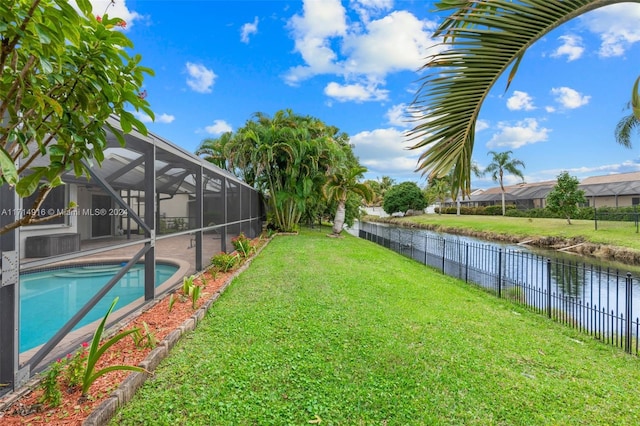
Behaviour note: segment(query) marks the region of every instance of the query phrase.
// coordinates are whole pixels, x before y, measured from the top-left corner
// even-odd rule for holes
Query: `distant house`
[[[522,184],[505,186],[505,203],[508,205],[516,205],[518,209],[542,208],[546,205],[545,200],[547,195],[553,188],[557,181],[546,181],[530,184]],[[467,198],[460,200],[461,205],[467,207],[483,207],[502,204],[502,191],[500,187],[495,187],[485,190],[476,190]],[[446,206],[455,206],[455,202],[450,199],[446,202]]]
[[[584,190],[589,201],[589,205],[596,207],[619,207],[636,206],[640,204],[640,172],[633,172],[617,174],[590,177],[581,181],[580,188]]]
[[[624,207],[640,205],[640,172],[624,173],[599,176],[586,178],[581,181],[579,188],[585,191],[588,206],[601,207]],[[546,204],[546,198],[556,184],[556,180],[505,186],[505,201],[507,205],[514,205],[519,209],[545,208]],[[502,201],[502,192],[500,187],[493,187],[488,189],[475,191],[466,199],[460,201],[460,205],[468,207],[475,207],[501,205]],[[449,198],[445,203],[446,208],[456,206],[456,202]]]

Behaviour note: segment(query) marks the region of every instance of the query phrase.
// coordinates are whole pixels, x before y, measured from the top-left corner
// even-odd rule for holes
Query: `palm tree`
[[[618,143],[626,147],[631,148],[631,134],[634,129],[640,130],[640,94],[638,91],[638,86],[640,82],[640,76],[635,82],[632,93],[632,97],[628,107],[632,109],[632,113],[629,115],[622,118],[618,123],[615,130],[615,138]]]
[[[492,179],[500,184],[502,199],[502,215],[506,215],[505,198],[505,189],[503,183],[505,171],[506,172],[519,177],[524,181],[524,177],[522,172],[518,167],[525,167],[524,163],[520,160],[511,158],[512,151],[499,152],[489,151],[487,155],[492,155],[492,161],[483,172],[487,173],[491,173]]]
[[[441,178],[433,178],[429,185],[429,190],[440,204],[438,211],[438,214],[441,215],[445,200],[451,193],[450,180],[449,176]]]
[[[638,129],[640,132],[640,120],[633,114],[629,114],[621,119],[618,123],[614,132],[616,141],[620,144],[628,148],[632,147],[631,139],[631,135],[634,129]]]
[[[456,193],[461,189],[464,195],[471,193],[471,160],[474,143],[475,126],[483,102],[500,76],[510,67],[507,88],[513,79],[525,52],[533,43],[564,23],[587,12],[612,4],[625,2],[621,0],[583,0],[561,1],[535,0],[458,0],[454,1],[442,1],[436,4],[439,11],[451,11],[451,15],[443,21],[433,36],[443,38],[440,52],[429,57],[423,68],[426,72],[413,106],[424,118],[410,133],[411,140],[417,140],[412,149],[428,148],[421,154],[418,169],[432,177],[443,177],[453,169],[453,186]],[[640,120],[640,96],[637,81],[631,96],[635,116]]]
[[[323,192],[328,200],[336,200],[338,204],[335,215],[333,224],[332,235],[337,236],[342,232],[345,220],[345,207],[348,195],[354,193],[361,196],[368,202],[372,200],[374,195],[369,185],[358,181],[368,169],[364,167],[356,165],[335,172],[329,176],[323,188]]]
[[[229,170],[228,156],[228,149],[233,136],[233,132],[225,132],[218,138],[208,138],[203,140],[196,151],[196,155],[201,156],[207,161],[225,170]]]

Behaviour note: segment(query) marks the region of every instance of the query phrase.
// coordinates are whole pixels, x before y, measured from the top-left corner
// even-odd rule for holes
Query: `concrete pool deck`
[[[143,248],[144,243],[135,244],[135,237],[129,239],[125,236],[121,237],[81,241],[81,250],[76,258],[53,263],[43,267],[29,267],[29,261],[38,259],[22,259],[22,271],[44,268],[54,268],[78,263],[103,262],[108,263],[129,261]],[[156,240],[156,263],[171,263],[178,266],[178,270],[162,284],[156,288],[156,294],[163,294],[183,281],[183,277],[191,275],[196,273],[195,246],[192,235],[177,235]],[[57,347],[70,347],[77,346],[91,334],[99,321],[70,332]],[[208,234],[203,236],[202,265],[205,269],[209,266],[211,257],[221,251],[221,239]],[[140,298],[112,313],[111,318],[121,318],[140,309],[144,303],[144,297]],[[97,248],[105,248],[125,242],[123,243],[134,243],[126,247],[118,247],[98,254],[82,255],[82,251],[91,250]],[[21,364],[28,361],[41,347],[37,347],[30,350],[20,353],[19,360]],[[41,363],[47,365],[46,359]],[[56,357],[51,354],[52,360]]]
[[[76,258],[59,262],[46,266],[47,268],[71,262],[83,262],[101,260],[107,258],[131,258],[142,249],[143,243],[135,244],[136,240],[142,240],[141,236],[134,235],[129,239],[125,236],[104,238],[81,241],[81,249]],[[189,272],[194,274],[196,261],[195,254],[195,244],[193,235],[184,234],[156,239],[156,258],[163,258],[183,261],[189,263],[190,267]],[[211,257],[221,251],[221,240],[218,234],[207,234],[203,236],[202,264],[205,268],[210,262]],[[33,266],[29,264],[42,259],[24,258],[21,261],[21,271],[40,268],[40,266]],[[112,249],[98,254],[84,255],[81,252],[101,248],[107,248],[114,245]],[[125,247],[116,247],[122,243],[132,244]]]

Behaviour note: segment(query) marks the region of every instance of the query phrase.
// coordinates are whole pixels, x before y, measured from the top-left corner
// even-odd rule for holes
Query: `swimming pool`
[[[87,264],[43,271],[22,273],[20,276],[20,353],[45,343],[99,290],[122,268],[121,264]],[[123,277],[81,321],[75,328],[79,328],[103,317],[116,296],[120,297],[116,309],[121,308],[144,295],[144,264],[135,264]],[[178,266],[158,263],[156,267],[156,287],[162,284],[178,270]]]

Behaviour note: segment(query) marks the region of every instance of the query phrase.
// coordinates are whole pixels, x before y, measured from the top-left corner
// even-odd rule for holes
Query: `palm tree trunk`
[[[334,235],[339,235],[342,231],[344,225],[345,219],[345,201],[341,200],[338,205],[334,219],[333,229],[332,230]]]
[[[505,198],[505,192],[503,188],[502,193],[502,215],[504,216],[506,215]]]

